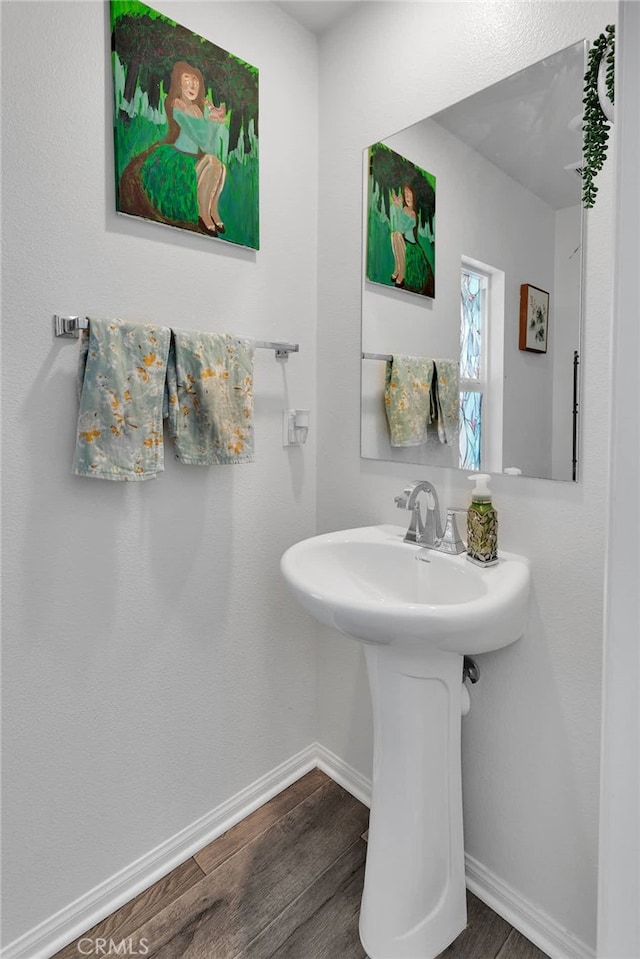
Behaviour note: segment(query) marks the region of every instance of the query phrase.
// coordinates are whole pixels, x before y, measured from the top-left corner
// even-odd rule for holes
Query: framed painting
[[[366,276],[369,281],[433,298],[435,294],[435,246],[436,178],[382,143],[376,143],[368,150],[368,192]]]
[[[258,69],[136,0],[111,0],[110,6],[114,100],[114,130],[116,211],[258,250],[259,246]]]
[[[520,315],[519,338],[519,349],[539,353],[547,353],[547,348],[549,313],[549,293],[529,284],[522,284],[520,290]]]

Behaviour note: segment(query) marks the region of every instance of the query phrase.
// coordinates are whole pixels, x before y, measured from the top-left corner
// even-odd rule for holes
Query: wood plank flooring
[[[87,940],[105,940],[100,955],[145,955],[150,959],[367,959],[358,935],[358,920],[364,875],[368,809],[316,768],[144,892],[56,954],[55,959],[78,959],[89,947]],[[438,959],[549,959],[538,949],[473,895],[468,894],[468,927]]]

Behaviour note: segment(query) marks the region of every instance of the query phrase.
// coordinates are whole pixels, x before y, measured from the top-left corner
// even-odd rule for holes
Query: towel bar
[[[384,361],[391,361],[393,357],[389,354],[385,354],[373,353],[362,352],[362,359],[368,359]]]
[[[84,316],[63,316],[55,314],[54,317],[54,333],[56,337],[77,338],[81,329],[88,329],[88,319]],[[274,350],[276,358],[288,358],[289,353],[299,352],[299,344],[293,344],[284,342],[256,340],[254,344],[256,348]]]

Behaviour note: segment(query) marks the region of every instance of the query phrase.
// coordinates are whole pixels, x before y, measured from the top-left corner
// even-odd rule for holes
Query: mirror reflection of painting
[[[381,143],[376,143],[369,149],[369,175],[367,257],[367,280],[430,297],[435,296],[435,177]]]
[[[520,305],[520,326],[519,349],[533,352],[546,353],[547,346],[549,300],[549,293],[528,284],[523,284],[521,288]]]
[[[112,50],[115,100],[114,129],[116,179],[116,205],[117,211],[254,248],[259,248],[258,169],[258,70],[212,43],[187,30],[136,0],[111,0]]]

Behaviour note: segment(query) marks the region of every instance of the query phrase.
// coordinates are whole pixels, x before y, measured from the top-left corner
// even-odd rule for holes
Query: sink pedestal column
[[[461,722],[463,657],[456,653],[413,651],[389,646],[365,645],[374,719],[374,762],[371,810],[364,889],[360,920],[360,937],[370,959],[433,959],[457,937],[466,925],[466,907],[461,784]]]

